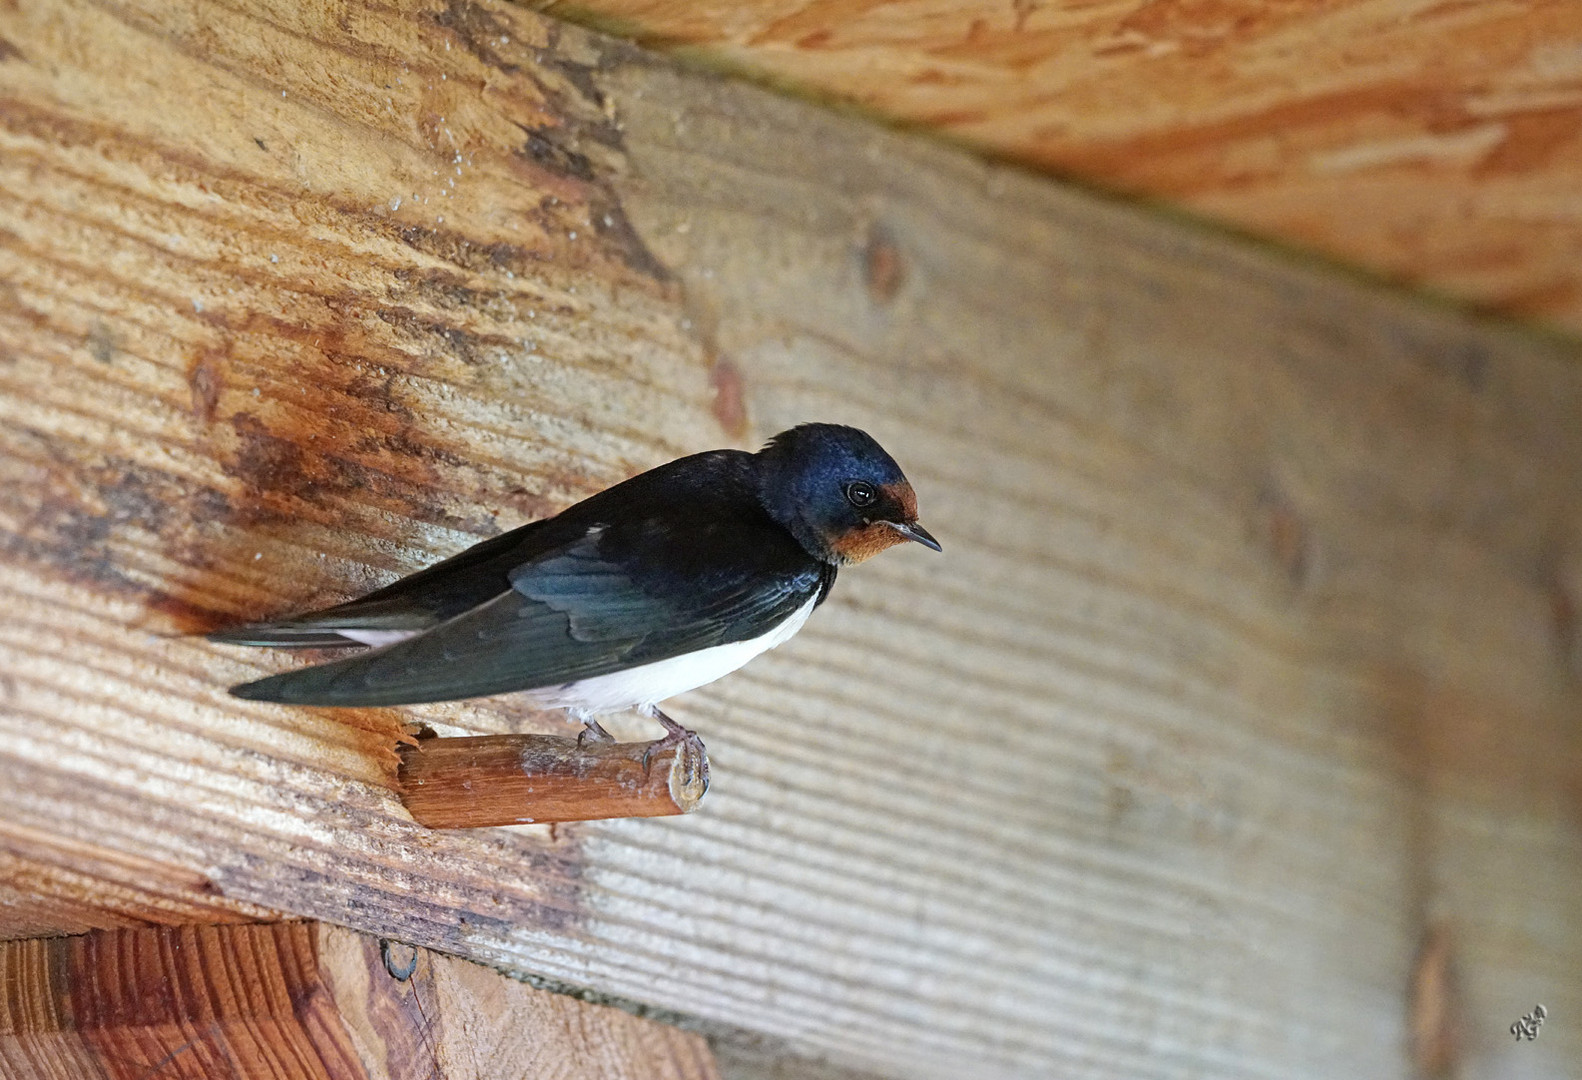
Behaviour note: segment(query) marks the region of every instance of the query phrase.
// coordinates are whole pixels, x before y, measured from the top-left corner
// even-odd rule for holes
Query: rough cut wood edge
[[[0,942],[0,1066],[7,1080],[176,1077],[288,1080],[392,1080],[436,1076],[457,1080],[550,1076],[572,1080],[712,1080],[717,1074],[703,1038],[613,1009],[538,990],[475,964],[322,924],[276,923],[105,931],[74,937]]]
[[[790,4],[774,0],[579,0],[547,4],[548,10],[672,52],[690,63],[767,80],[783,90],[859,106],[873,115],[950,137],[1004,159],[1156,199],[1491,310],[1552,321],[1582,334],[1582,228],[1573,211],[1582,179],[1582,106],[1573,9],[1564,2],[1468,5],[1366,0],[1274,7],[1262,0],[1229,0],[1211,5],[1123,3],[1081,5],[990,1]]]
[[[485,4],[54,3],[0,5],[0,473],[0,819],[170,867],[232,900],[354,924],[580,989],[783,1040],[796,1054],[895,1077],[1410,1075],[1413,966],[1432,925],[1456,996],[1434,1015],[1466,1018],[1457,1068],[1561,1072],[1582,1055],[1582,1028],[1554,1024],[1521,1048],[1504,1031],[1539,985],[1552,1015],[1582,1015],[1582,849],[1577,834],[1582,367],[1573,349],[1432,312],[947,152],[671,67],[513,9]],[[904,462],[949,556],[897,552],[852,571],[798,639],[676,706],[709,740],[716,781],[706,814],[582,827],[434,832],[413,825],[393,792],[396,740],[409,719],[462,733],[570,730],[507,701],[404,710],[288,710],[228,700],[225,685],[300,661],[171,635],[351,595],[679,453],[762,436],[814,416],[867,426]]]
[[[576,738],[536,735],[507,735],[422,739],[400,750],[401,763],[398,778],[403,805],[418,823],[430,828],[468,828],[534,823],[558,823],[685,814],[696,810],[708,787],[708,764],[705,746],[695,734],[682,742],[654,751],[654,743],[582,743]]]

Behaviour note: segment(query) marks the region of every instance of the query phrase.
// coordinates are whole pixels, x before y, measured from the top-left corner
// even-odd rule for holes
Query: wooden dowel
[[[460,828],[684,814],[695,809],[708,788],[708,761],[703,743],[695,736],[653,753],[645,769],[643,754],[654,744],[594,742],[579,746],[574,738],[542,735],[493,735],[476,737],[428,738],[402,748],[399,778],[403,803],[416,821],[431,828]]]

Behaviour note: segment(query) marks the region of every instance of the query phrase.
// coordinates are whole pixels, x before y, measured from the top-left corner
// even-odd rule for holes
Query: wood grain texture
[[[66,840],[53,830],[34,830],[0,820],[0,940],[103,929],[202,922],[248,922],[270,917],[271,910],[218,895],[203,874],[81,840]]]
[[[708,763],[704,744],[694,734],[678,744],[654,750],[654,742],[579,742],[577,738],[535,735],[502,735],[418,740],[417,745],[401,747],[398,780],[403,805],[418,823],[430,828],[469,828],[530,823],[556,823],[636,817],[671,816],[696,811],[708,787]]]
[[[0,1057],[8,1080],[69,1076],[125,1080],[164,1075],[185,1080],[233,1077],[237,1080],[365,1080],[366,1076],[319,972],[317,939],[309,924],[279,924],[215,927],[195,926],[128,931],[103,931],[81,936],[0,943],[0,973],[5,991],[0,1017]]]
[[[232,901],[343,923],[767,1039],[836,1068],[896,1077],[1407,1077],[1420,1016],[1460,1025],[1454,1067],[1480,1078],[1582,1061],[1582,957],[1577,793],[1582,790],[1582,367],[1575,349],[1410,305],[1187,229],[667,63],[506,6],[16,2],[0,26],[0,272],[0,822],[157,864]],[[228,699],[225,685],[301,661],[168,635],[342,598],[685,451],[758,439],[812,417],[861,424],[903,462],[947,555],[898,550],[852,570],[797,640],[674,707],[710,744],[710,805],[686,818],[442,834],[415,827],[392,789],[402,725],[427,721],[446,734],[574,729],[505,700],[400,710],[289,709]],[[1425,950],[1438,956],[1454,998],[1426,1009],[1412,979]],[[1541,999],[1555,1018],[1537,1042],[1513,1047],[1505,1028]]]
[[[441,1077],[451,1080],[497,1080],[504,1077],[550,1077],[578,1080],[713,1080],[717,1072],[703,1038],[609,1008],[532,988],[475,964],[322,924],[278,923],[95,932],[84,936],[0,942],[0,1071],[9,1080],[145,1080],[156,1076],[190,1080],[394,1080]]]
[[[1582,328],[1582,28],[1571,0],[1518,0],[1502,3],[1336,0],[1319,3],[1269,3],[1265,0],[1111,0],[1099,3],[902,0],[570,0],[540,6],[715,66],[722,65],[959,139],[1004,158],[1181,206],[1252,232],[1320,251],[1391,277],[1502,312],[1549,319],[1576,332]]]

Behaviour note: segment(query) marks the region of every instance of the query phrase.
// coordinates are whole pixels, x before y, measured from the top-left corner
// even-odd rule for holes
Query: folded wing
[[[574,541],[510,568],[505,575],[508,587],[404,641],[316,667],[285,673],[236,687],[232,692],[243,698],[309,705],[378,706],[451,700],[561,685],[718,645],[760,637],[826,587],[827,570],[809,558],[784,531],[740,525],[652,528],[652,523],[638,522],[619,528],[594,528]]]

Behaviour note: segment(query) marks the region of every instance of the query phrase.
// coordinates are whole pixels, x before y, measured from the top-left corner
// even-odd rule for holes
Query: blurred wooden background
[[[1582,792],[1582,356],[1569,340],[1476,320],[823,109],[715,78],[508,4],[10,0],[0,3],[0,630],[0,921],[7,937],[299,915],[421,945],[692,1027],[710,1036],[724,1076],[748,1077],[1557,1076],[1582,1055],[1582,857],[1576,801]],[[353,594],[688,450],[741,444],[812,417],[864,425],[904,463],[947,555],[901,550],[852,571],[797,640],[674,708],[709,741],[714,789],[688,818],[438,835],[412,825],[391,789],[401,725],[422,720],[446,733],[572,729],[507,700],[396,710],[295,710],[230,700],[223,687],[297,660],[208,645],[184,634]],[[1541,1001],[1551,1016],[1537,1042],[1515,1044],[1506,1028]]]
[[[1582,331],[1582,26],[1573,0],[1428,0],[1115,0],[1081,3],[1064,0],[885,0],[547,0],[540,9],[609,29],[703,65],[735,71],[955,139],[992,155],[1153,199],[1487,309],[1547,320]]]

